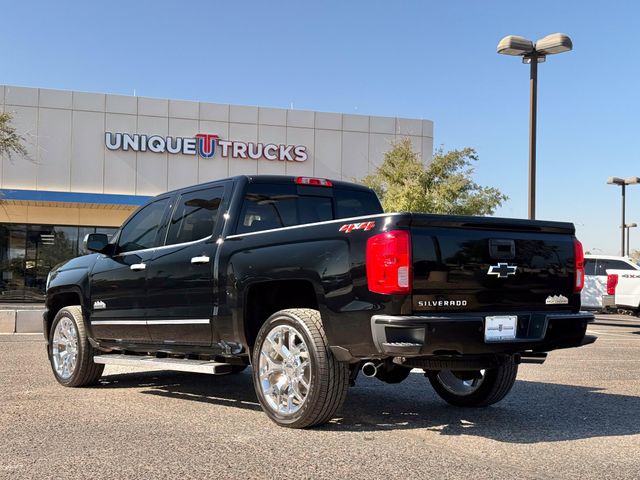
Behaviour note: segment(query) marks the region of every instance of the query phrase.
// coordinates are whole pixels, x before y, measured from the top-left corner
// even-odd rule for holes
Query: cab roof
[[[283,175],[240,175],[229,177],[184,187],[163,193],[156,196],[154,198],[166,195],[173,195],[173,194],[198,187],[204,187],[217,184],[227,181],[235,181],[245,179],[250,183],[257,184],[294,184],[297,177],[312,178],[325,178],[323,177],[314,177],[298,175],[297,176]],[[327,188],[337,187],[363,191],[371,191],[371,189],[363,185],[339,180],[327,179],[332,183],[332,187],[324,187]]]

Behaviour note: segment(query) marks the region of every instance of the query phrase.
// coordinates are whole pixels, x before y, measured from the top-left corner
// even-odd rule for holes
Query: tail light
[[[574,293],[580,293],[584,286],[585,269],[584,268],[584,254],[583,247],[580,241],[574,238],[575,270],[575,274]]]
[[[411,247],[410,232],[403,230],[395,230],[376,235],[368,239],[366,250],[366,266],[368,286],[369,290],[376,293],[389,294],[409,294],[411,290]]]
[[[616,274],[609,274],[607,277],[607,295],[615,295],[615,290],[618,283],[618,275]]]

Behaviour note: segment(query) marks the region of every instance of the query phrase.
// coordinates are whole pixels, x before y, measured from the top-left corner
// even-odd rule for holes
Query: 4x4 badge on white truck
[[[545,303],[548,305],[563,304],[568,304],[568,298],[562,295],[555,295],[553,296],[548,296]]]

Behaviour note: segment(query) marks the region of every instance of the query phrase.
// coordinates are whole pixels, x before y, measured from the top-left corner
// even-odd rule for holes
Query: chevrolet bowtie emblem
[[[498,263],[497,265],[493,265],[489,267],[487,274],[490,275],[495,275],[499,278],[506,278],[510,275],[516,275],[517,266],[512,266],[506,263]]]

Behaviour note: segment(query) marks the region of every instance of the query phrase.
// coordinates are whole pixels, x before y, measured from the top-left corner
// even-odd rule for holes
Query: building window
[[[47,276],[50,270],[58,264],[80,255],[87,254],[83,247],[83,240],[86,234],[95,232],[113,235],[117,228],[99,227],[5,224],[0,224],[0,263],[2,268],[0,282],[0,302],[5,303],[40,302],[44,301],[44,294]]]

